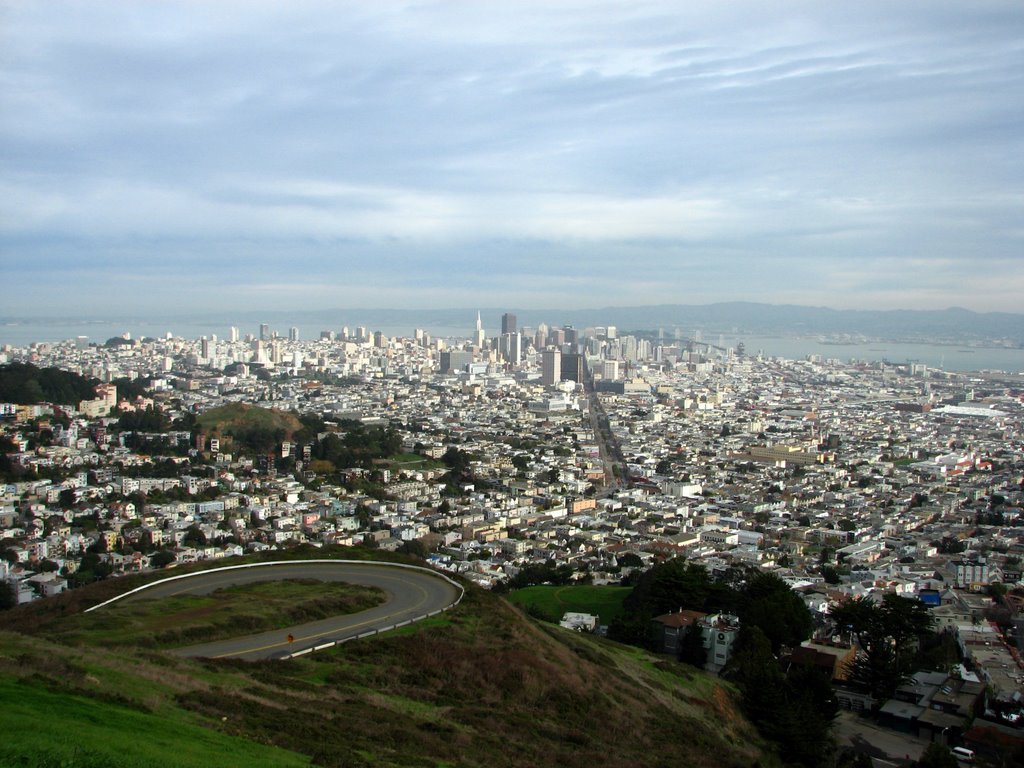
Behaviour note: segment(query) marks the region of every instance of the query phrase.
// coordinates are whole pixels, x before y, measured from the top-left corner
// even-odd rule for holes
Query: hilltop
[[[295,414],[273,409],[238,403],[230,403],[209,410],[201,414],[196,421],[196,431],[204,432],[209,436],[224,439],[257,451],[268,450],[286,440],[292,440],[296,434],[303,429],[303,425]]]
[[[15,610],[7,626],[24,630],[0,632],[0,702],[19,735],[0,748],[0,762],[21,765],[160,765],[497,766],[743,766],[780,764],[738,709],[734,692],[718,679],[683,664],[630,647],[536,623],[498,596],[470,586],[461,606],[449,613],[371,640],[363,640],[287,662],[204,661],[180,658],[160,647],[141,648],[117,635],[118,615],[99,611],[85,617],[70,610],[70,601],[45,601]],[[75,606],[110,593],[110,582],[77,590]],[[176,738],[202,747],[176,748]]]

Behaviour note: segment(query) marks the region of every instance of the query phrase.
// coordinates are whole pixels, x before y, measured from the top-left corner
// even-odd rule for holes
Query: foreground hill
[[[739,712],[732,692],[712,676],[636,649],[534,623],[499,597],[470,587],[461,606],[453,612],[383,636],[285,662],[202,661],[179,658],[164,649],[120,645],[115,632],[96,645],[90,632],[73,631],[80,617],[41,604],[21,609],[10,624],[24,631],[0,633],[0,706],[19,736],[0,747],[0,763],[18,765],[151,765],[508,766],[769,766],[779,764]],[[194,746],[177,749],[175,737]]]

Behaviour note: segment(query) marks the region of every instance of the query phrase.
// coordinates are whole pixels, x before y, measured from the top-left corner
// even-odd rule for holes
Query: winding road
[[[379,588],[386,594],[385,602],[368,610],[246,636],[175,649],[175,653],[188,657],[229,658],[249,660],[287,658],[425,618],[445,610],[458,602],[463,594],[462,588],[443,576],[427,569],[375,562],[313,560],[266,563],[221,568],[174,577],[150,584],[90,609],[98,609],[111,602],[154,599],[184,594],[202,595],[224,587],[270,580],[295,579],[313,579],[345,582]]]

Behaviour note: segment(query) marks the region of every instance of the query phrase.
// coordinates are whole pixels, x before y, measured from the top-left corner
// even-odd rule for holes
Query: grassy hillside
[[[294,414],[240,403],[231,403],[205,412],[198,417],[195,429],[211,436],[217,436],[231,444],[255,451],[265,451],[275,447],[284,440],[291,440],[304,426]]]
[[[604,625],[623,615],[623,601],[631,591],[631,587],[582,585],[576,586],[557,586],[544,585],[528,587],[513,591],[507,596],[509,601],[527,611],[530,616],[557,623],[566,612],[577,612],[598,615]]]
[[[142,711],[136,706],[124,706],[47,687],[44,681],[0,675],[0,707],[3,713],[4,737],[0,745],[0,765],[30,768],[145,768],[168,765],[203,768],[213,765],[242,768],[304,766],[310,764],[308,756],[270,747],[191,722],[187,712],[165,712],[158,716]]]
[[[162,743],[156,723],[210,729],[196,748],[207,765],[239,765],[234,738],[306,755],[314,764],[334,766],[633,766],[770,766],[779,764],[736,708],[732,691],[712,677],[687,666],[628,647],[533,622],[500,597],[471,587],[457,610],[383,636],[285,662],[206,661],[177,658],[166,651],[90,641],[89,633],[68,634],[75,617],[41,606],[37,631],[20,621],[30,634],[0,631],[0,712],[10,708],[25,723],[54,711],[69,719],[68,733],[87,760],[71,765],[196,765],[192,755]],[[56,749],[57,729],[19,729],[19,738],[6,745],[1,762],[28,765],[60,764],[57,752],[52,763],[29,762],[39,749]],[[255,753],[242,764],[297,764],[295,755],[265,758]],[[128,750],[141,741],[157,745],[159,760]],[[103,750],[135,762],[104,762]]]
[[[205,595],[181,595],[159,600],[146,599],[115,603],[98,611],[68,616],[47,633],[66,644],[85,645],[131,646],[149,648],[170,648],[219,640],[366,610],[384,602],[385,596],[381,590],[365,586],[312,579],[289,579],[222,588]]]

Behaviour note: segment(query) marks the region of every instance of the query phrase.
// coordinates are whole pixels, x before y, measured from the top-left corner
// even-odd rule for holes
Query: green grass
[[[443,462],[425,457],[421,455],[413,453],[402,453],[387,457],[386,461],[391,464],[391,469],[395,471],[413,471],[419,469],[433,469],[442,468],[446,466]]]
[[[0,631],[0,711],[4,738],[0,738],[0,765],[112,767],[218,765],[303,765],[299,752],[316,765],[395,768],[521,768],[548,764],[565,768],[617,768],[690,766],[694,768],[776,768],[780,765],[736,707],[733,692],[707,673],[643,651],[526,619],[504,599],[470,585],[459,607],[427,621],[288,661],[251,662],[183,658],[164,650],[111,644],[100,632],[69,645],[64,636],[72,605],[93,603],[90,586],[78,603],[23,606],[19,624],[34,627],[31,635],[11,627]],[[599,587],[539,589],[561,609],[594,608],[620,589]],[[250,602],[261,602],[263,594],[249,591]],[[288,751],[265,752],[268,744]]]
[[[224,588],[203,596],[181,595],[155,600],[141,599],[116,603],[93,612],[64,617],[57,631],[63,641],[76,644],[99,644],[156,648],[167,648],[234,637],[338,615],[354,613],[383,603],[384,595],[380,590],[341,582],[326,582],[313,579],[294,579],[253,583]]]
[[[623,615],[623,602],[632,589],[628,587],[579,585],[581,586],[533,586],[514,591],[507,596],[510,602],[521,607],[533,616],[547,621],[558,622],[566,612],[597,614],[604,625]]]
[[[183,718],[169,719],[87,697],[55,692],[36,684],[0,676],[0,710],[3,714],[4,734],[0,749],[0,765],[28,768],[148,768],[153,765],[174,768],[206,768],[213,765],[226,767],[267,768],[309,765],[309,757],[281,749],[262,745],[246,739],[191,724]]]

